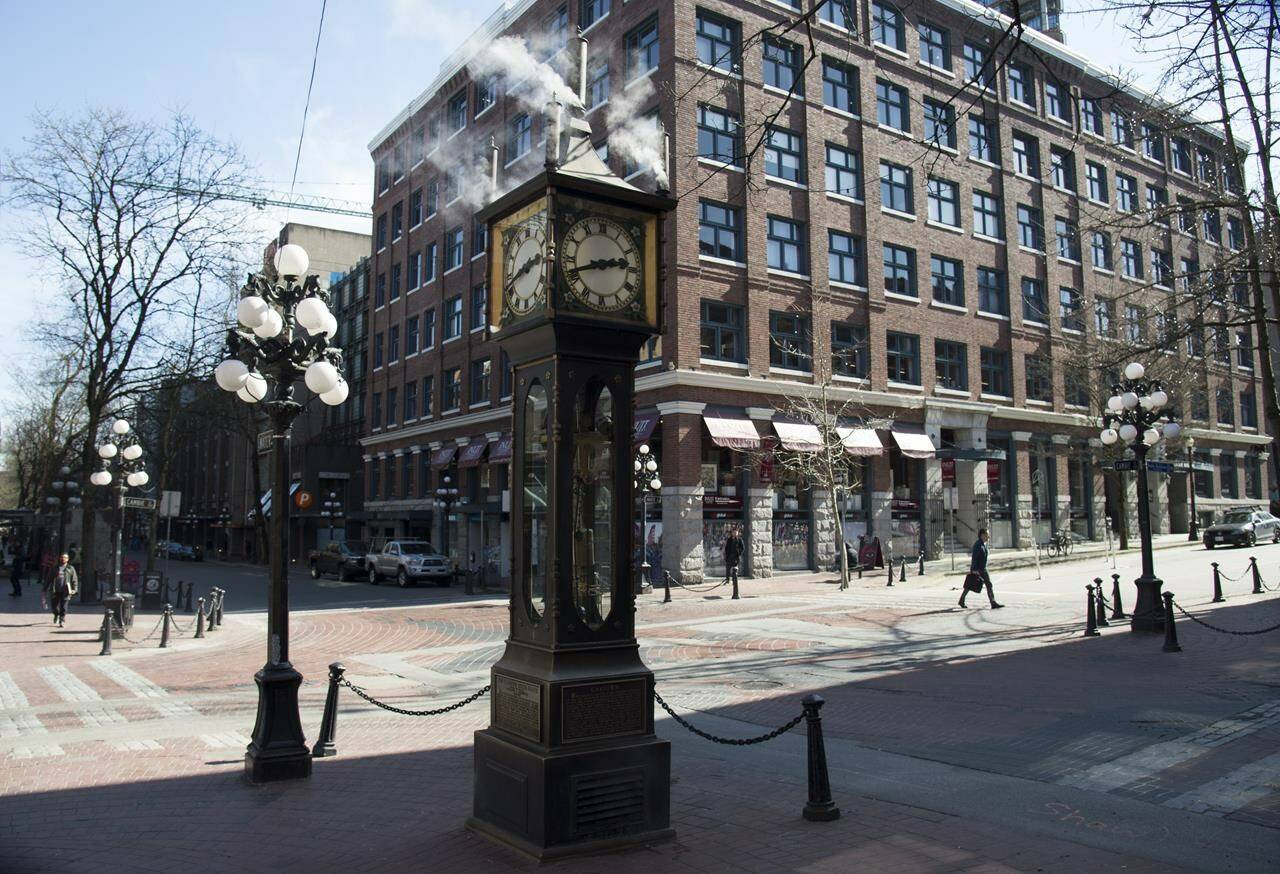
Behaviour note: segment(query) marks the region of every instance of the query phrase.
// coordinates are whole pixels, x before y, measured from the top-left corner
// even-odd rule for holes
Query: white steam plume
[[[647,117],[640,114],[655,93],[651,80],[644,79],[625,90],[611,92],[607,109],[608,141],[610,151],[618,153],[638,166],[653,173],[658,188],[668,188],[665,154],[666,147],[664,134],[656,116]]]
[[[575,91],[553,67],[537,58],[531,51],[528,43],[524,37],[504,36],[492,41],[478,50],[469,65],[473,78],[496,77],[506,86],[505,90],[527,110],[541,114],[551,99],[557,97],[569,105],[580,106],[581,102]]]

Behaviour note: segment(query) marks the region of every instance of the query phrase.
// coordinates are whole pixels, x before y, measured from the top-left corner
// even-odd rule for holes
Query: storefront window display
[[[1036,543],[1043,544],[1050,540],[1055,530],[1054,509],[1057,497],[1056,484],[1056,460],[1051,443],[1040,441],[1033,441],[1028,445],[1032,503],[1032,535]]]
[[[1070,499],[1070,522],[1072,532],[1080,538],[1092,538],[1092,477],[1090,473],[1088,449],[1074,448],[1068,456],[1068,476]]]
[[[856,545],[859,537],[867,535],[870,529],[870,493],[869,460],[865,458],[854,458],[849,461],[844,477],[844,487],[840,492],[844,539],[848,542]]]
[[[988,438],[988,446],[994,450],[1005,450],[1005,460],[990,460],[986,461],[988,496],[988,518],[985,523],[990,532],[990,548],[1012,548],[1015,544],[1015,532],[1013,490],[1014,459],[1012,440]]]
[[[796,473],[779,471],[778,481],[774,482],[773,501],[773,563],[776,570],[806,570],[810,568],[812,525],[810,497],[810,488]]]
[[[746,458],[741,452],[716,446],[709,439],[704,444],[701,472],[701,483],[703,487],[703,538],[704,574],[709,577],[725,575],[724,544],[730,530],[736,527],[742,532],[746,531],[744,511],[744,472],[742,468]]]
[[[889,454],[892,487],[890,541],[892,551],[895,556],[915,555],[921,547],[922,529],[922,504],[924,464],[922,460],[906,456],[895,448]]]

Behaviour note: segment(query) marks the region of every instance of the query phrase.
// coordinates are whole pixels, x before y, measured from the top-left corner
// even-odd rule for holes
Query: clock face
[[[546,273],[545,269],[546,247],[545,214],[539,213],[504,231],[504,299],[512,314],[522,317],[545,302]]]
[[[606,217],[595,216],[579,220],[566,231],[560,250],[561,267],[569,293],[581,304],[591,309],[604,312],[615,312],[633,304],[641,292],[642,284],[641,268],[642,260],[641,249],[631,230],[621,223]]]

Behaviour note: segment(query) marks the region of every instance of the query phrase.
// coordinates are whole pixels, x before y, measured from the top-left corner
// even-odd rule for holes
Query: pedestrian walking
[[[22,595],[22,583],[25,572],[25,557],[20,550],[15,550],[12,555],[11,563],[10,579],[12,587],[11,597],[19,597]]]
[[[994,597],[992,583],[987,569],[989,532],[985,528],[981,528],[972,550],[970,571],[966,577],[963,590],[958,605],[963,608],[967,606],[965,601],[970,592],[980,592],[984,586],[992,609],[998,609],[1004,606],[996,601]]]
[[[742,557],[744,546],[737,526],[733,526],[730,530],[725,542],[724,549],[726,571],[725,584],[732,580],[736,587],[738,580],[738,565]]]
[[[47,586],[48,602],[53,615],[55,625],[62,627],[65,622],[67,602],[78,593],[78,576],[74,566],[70,564],[70,556],[64,552],[60,557],[59,565],[54,571]]]

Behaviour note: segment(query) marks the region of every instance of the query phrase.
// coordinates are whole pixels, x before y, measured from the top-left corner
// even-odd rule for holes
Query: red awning
[[[431,466],[436,468],[448,466],[453,460],[457,452],[457,446],[452,444],[443,447],[434,452],[431,459]]]
[[[638,413],[634,418],[633,443],[638,444],[646,442],[651,436],[659,420],[660,414],[655,410]]]
[[[478,465],[485,451],[489,445],[488,439],[484,437],[473,438],[473,440],[462,451],[459,457],[458,465],[460,468],[473,467]]]
[[[818,428],[812,424],[775,419],[772,424],[784,450],[795,452],[816,452],[822,447],[822,439]]]
[[[928,435],[916,427],[894,425],[889,434],[893,442],[902,454],[911,458],[925,459],[934,458],[936,454],[936,449]]]
[[[512,456],[513,437],[510,435],[503,435],[494,443],[489,456],[490,463],[508,463]]]
[[[871,456],[883,454],[884,448],[874,429],[854,427],[837,427],[837,432],[841,437],[846,453],[855,456]]]
[[[736,415],[724,412],[704,412],[703,419],[714,444],[723,448],[746,450],[760,449],[761,440],[754,423],[743,415]]]

